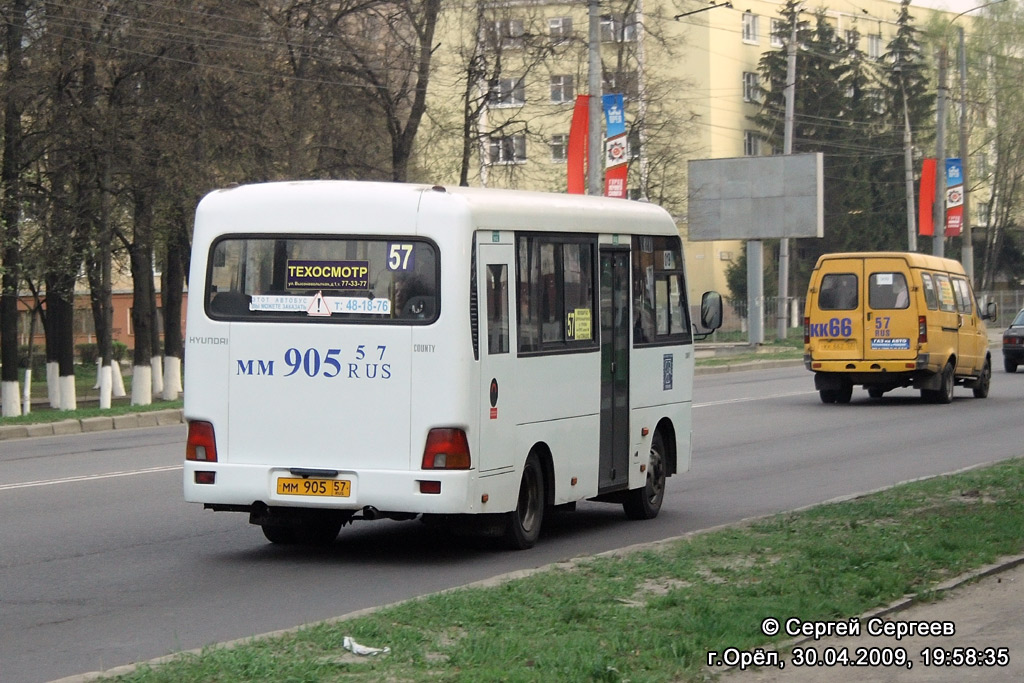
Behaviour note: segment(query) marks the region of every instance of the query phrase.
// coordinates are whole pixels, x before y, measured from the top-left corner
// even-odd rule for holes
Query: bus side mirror
[[[709,291],[702,294],[701,307],[701,324],[702,328],[708,331],[713,331],[719,328],[722,323],[723,311],[722,296],[717,292],[713,291]]]

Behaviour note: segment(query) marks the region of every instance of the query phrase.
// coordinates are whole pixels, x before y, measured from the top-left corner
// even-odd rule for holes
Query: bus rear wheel
[[[504,538],[505,543],[510,549],[523,550],[533,547],[539,537],[545,509],[545,484],[543,470],[539,460],[535,453],[530,453],[525,464],[516,509],[506,514],[506,520]]]
[[[989,395],[992,372],[992,368],[990,359],[986,359],[981,374],[972,387],[973,397],[980,398],[985,398]]]
[[[948,362],[944,367],[940,375],[939,382],[939,389],[933,390],[921,390],[922,398],[931,403],[948,404],[953,401],[954,389],[955,384],[954,369],[952,362]]]
[[[658,514],[663,502],[666,484],[666,459],[665,450],[660,432],[656,432],[652,440],[647,470],[646,484],[640,488],[628,491],[627,496],[623,503],[624,511],[628,519],[637,520],[654,519]]]

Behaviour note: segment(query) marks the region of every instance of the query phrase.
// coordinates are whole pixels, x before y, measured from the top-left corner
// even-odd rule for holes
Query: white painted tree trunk
[[[99,407],[104,410],[109,409],[112,403],[113,377],[113,371],[111,365],[103,365],[99,368],[98,375],[99,401]]]
[[[112,393],[113,397],[125,397],[127,394],[125,387],[122,371],[119,361],[113,359],[112,364],[112,370],[113,384]]]
[[[59,377],[60,395],[60,410],[77,410],[77,400],[75,383],[75,379],[74,375],[68,375]]]
[[[165,356],[163,362],[163,398],[166,400],[176,400],[182,392],[181,365],[181,359],[173,356]]]
[[[56,362],[47,362],[46,367],[47,391],[48,400],[51,407],[55,409],[60,408],[60,403],[59,364]]]
[[[24,379],[24,386],[22,406],[23,415],[29,415],[31,412],[31,378],[32,372],[31,368],[26,368]]]
[[[163,356],[158,356],[154,355],[151,359],[152,395],[153,396],[160,396],[163,392]]]
[[[3,417],[16,417],[21,415],[21,400],[18,381],[5,381],[0,383],[0,401],[2,401],[2,408],[0,408]]]
[[[131,405],[150,405],[152,401],[152,365],[147,365],[143,366],[135,365],[133,367],[131,401]]]

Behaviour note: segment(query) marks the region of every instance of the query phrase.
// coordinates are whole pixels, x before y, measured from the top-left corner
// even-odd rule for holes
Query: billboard
[[[689,239],[695,241],[726,240],[756,240],[823,236],[823,155],[819,153],[805,154],[731,158],[727,159],[691,160],[688,165],[688,205]]]

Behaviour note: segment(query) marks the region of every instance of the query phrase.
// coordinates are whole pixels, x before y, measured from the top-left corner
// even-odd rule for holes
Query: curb
[[[803,366],[803,359],[779,359],[769,360],[757,360],[714,366],[694,367],[694,375],[700,375],[719,374],[742,371],[779,368]]]
[[[49,436],[61,436],[82,433],[89,433],[110,430],[118,430],[172,425],[184,423],[183,409],[179,408],[128,414],[108,417],[103,416],[77,419],[68,419],[55,422],[18,425],[0,426],[0,441]]]

